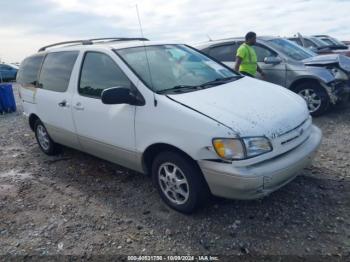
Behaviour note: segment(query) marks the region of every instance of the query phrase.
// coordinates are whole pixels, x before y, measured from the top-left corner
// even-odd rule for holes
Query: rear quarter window
[[[78,51],[66,51],[62,52],[49,53],[45,58],[41,71],[39,81],[39,86],[44,89],[53,91],[58,92],[64,92],[67,90],[73,67],[76,61],[78,55]]]
[[[234,62],[236,57],[237,48],[240,46],[237,44],[231,43],[233,44],[229,44],[217,46],[210,48],[209,55],[213,57],[219,61],[226,62]]]
[[[45,55],[37,55],[25,59],[21,64],[17,75],[17,82],[21,84],[30,84],[34,85],[37,83],[38,79],[38,75],[44,56]]]

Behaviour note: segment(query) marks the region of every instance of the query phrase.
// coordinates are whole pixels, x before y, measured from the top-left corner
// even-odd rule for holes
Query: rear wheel
[[[318,116],[323,114],[328,108],[330,103],[328,94],[327,93],[325,89],[318,84],[313,82],[305,82],[301,84],[295,89],[296,94],[297,93],[306,101],[310,114],[314,116]]]
[[[153,181],[163,201],[172,208],[183,213],[191,213],[202,204],[205,203],[209,195],[209,190],[205,180],[201,172],[192,160],[187,157],[176,152],[165,152],[160,154],[154,159],[152,167],[152,175]]]
[[[45,154],[50,155],[55,155],[60,152],[59,151],[60,148],[59,145],[54,142],[50,137],[45,127],[41,121],[39,120],[38,119],[35,123],[34,128],[36,139],[41,149]]]

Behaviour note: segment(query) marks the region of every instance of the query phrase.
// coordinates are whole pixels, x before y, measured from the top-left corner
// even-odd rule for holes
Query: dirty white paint
[[[247,77],[242,78],[242,79],[222,85],[195,92],[186,93],[177,95],[169,95],[172,99],[189,106],[213,118],[230,127],[235,131],[242,136],[265,136],[273,138],[296,127],[308,118],[309,114],[306,104],[298,95],[282,87],[269,83]]]

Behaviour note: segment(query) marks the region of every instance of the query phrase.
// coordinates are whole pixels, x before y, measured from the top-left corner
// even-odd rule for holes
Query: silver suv
[[[320,115],[326,111],[329,105],[338,103],[348,99],[349,88],[350,84],[350,59],[344,56],[335,54],[329,55],[317,56],[316,54],[285,39],[277,37],[259,37],[254,48],[256,50],[259,66],[264,71],[267,81],[286,87],[302,96],[307,103],[310,113],[315,116]],[[237,48],[244,42],[244,37],[239,38],[233,38],[211,41],[195,45],[198,49],[232,68],[234,67]]]

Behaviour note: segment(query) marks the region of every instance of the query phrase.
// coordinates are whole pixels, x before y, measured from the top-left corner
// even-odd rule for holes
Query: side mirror
[[[143,98],[139,98],[137,95],[132,92],[130,88],[118,87],[114,87],[103,90],[101,96],[102,103],[107,104],[122,104],[139,105],[143,105],[145,104]]]
[[[282,59],[280,57],[276,57],[270,56],[272,57],[266,57],[264,58],[264,62],[265,64],[269,64],[276,65],[282,62]]]

